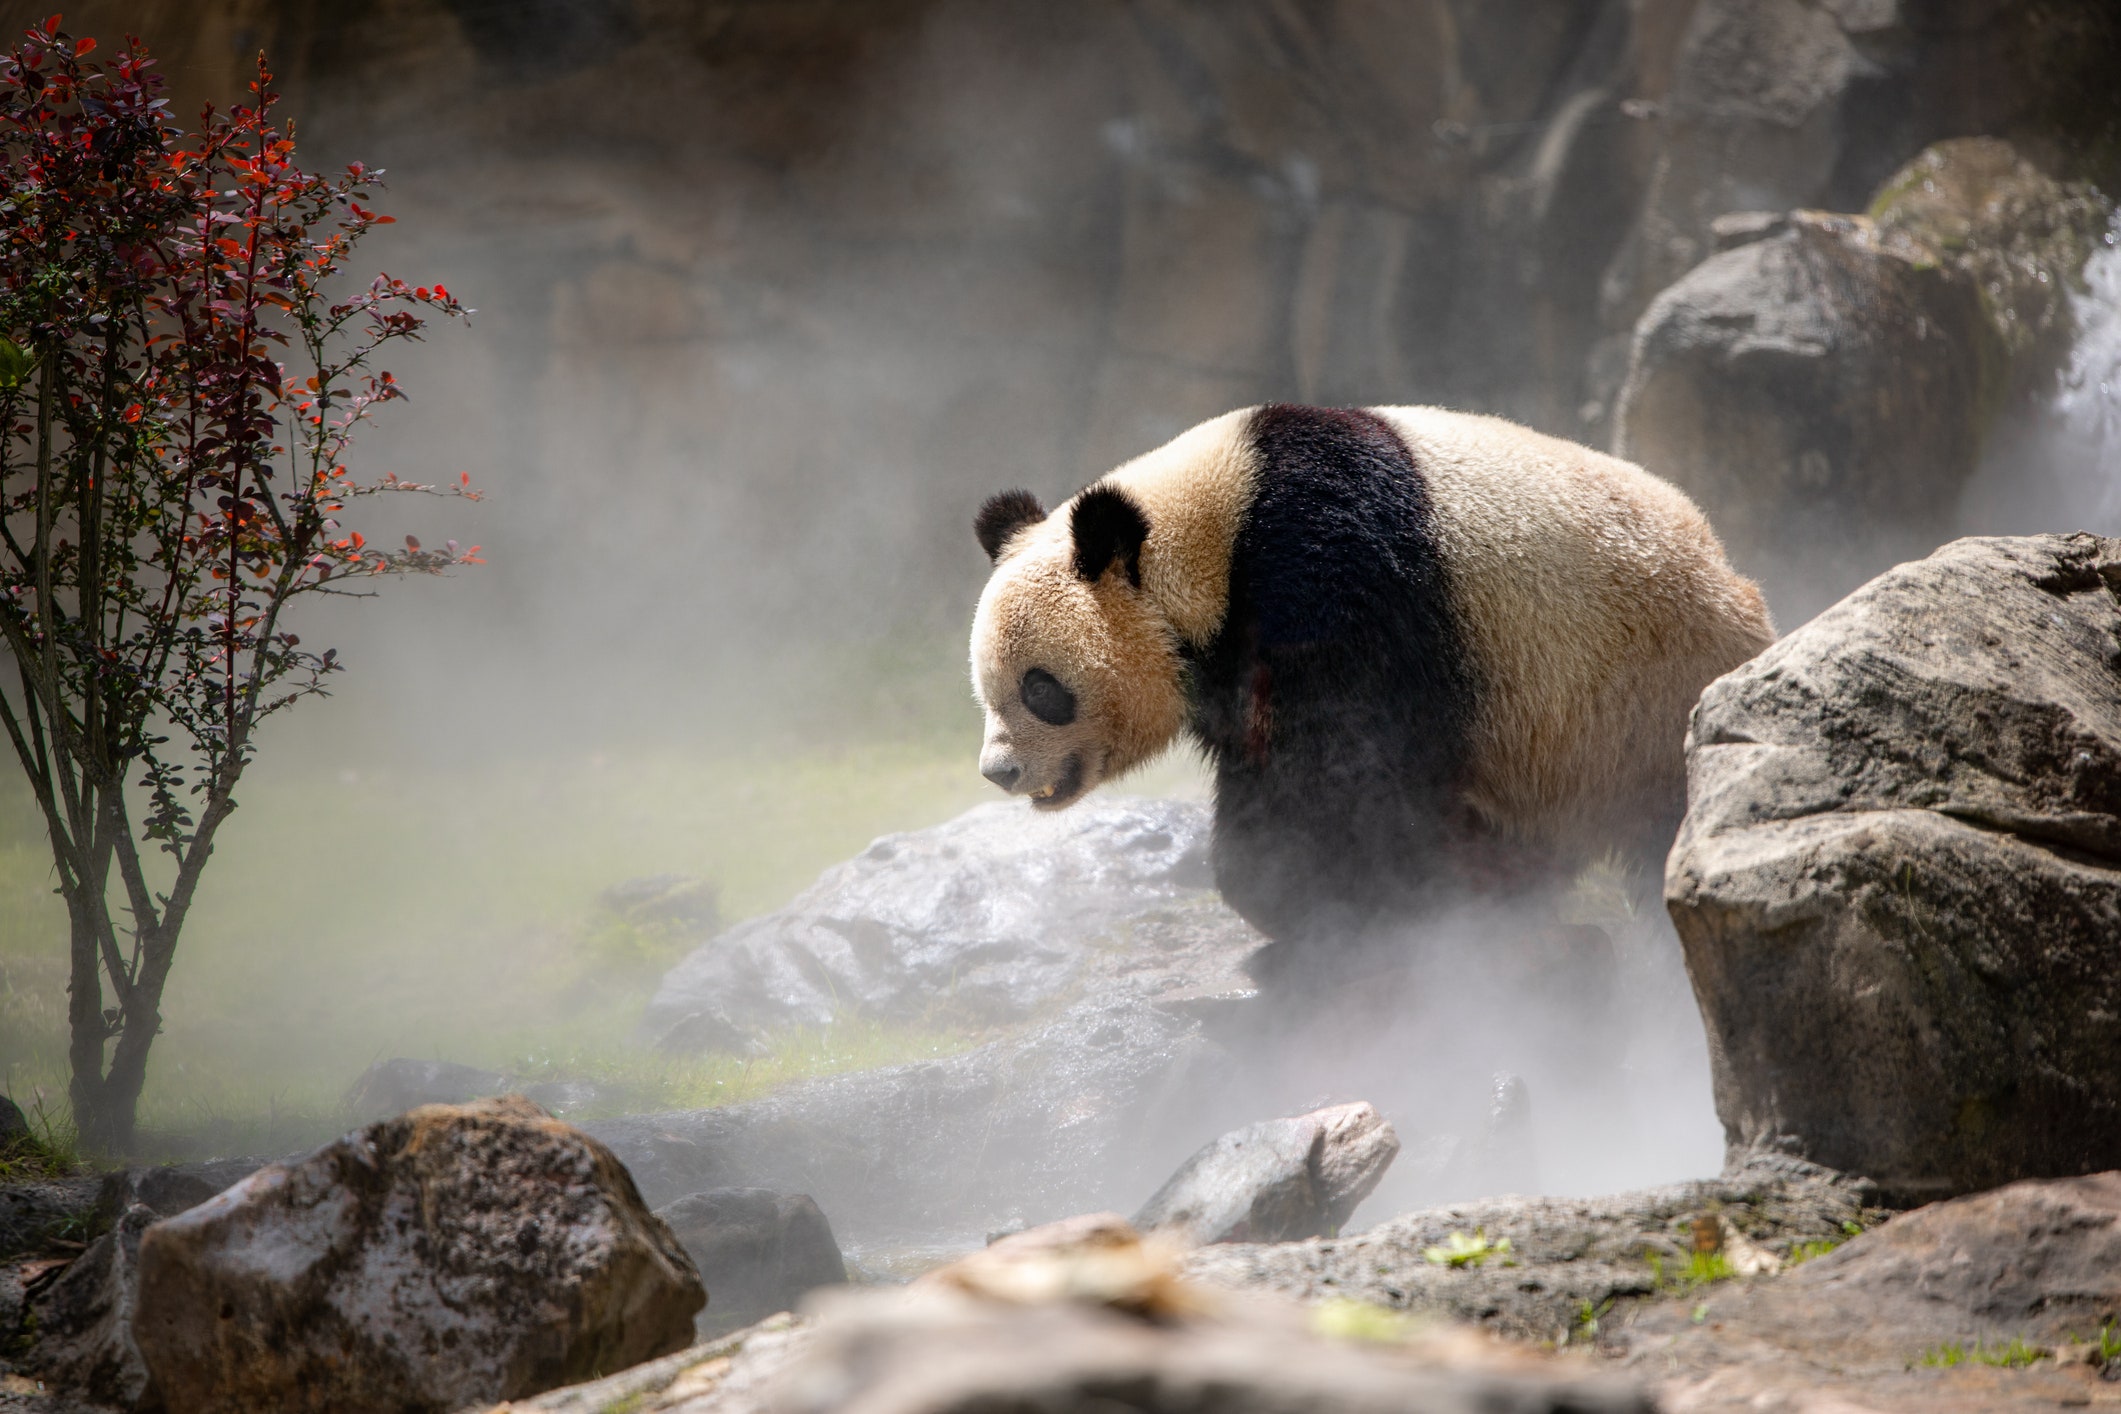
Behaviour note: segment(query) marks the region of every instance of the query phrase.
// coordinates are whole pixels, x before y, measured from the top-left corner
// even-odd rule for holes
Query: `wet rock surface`
[[[1298,1116],[1267,1121],[1223,1135],[1195,1153],[1150,1199],[1132,1220],[1139,1230],[1166,1234],[1190,1245],[1223,1242],[1280,1242],[1336,1233],[1378,1183],[1401,1147],[1396,1133],[1371,1105],[1357,1102]]]
[[[697,1320],[702,1334],[718,1334],[753,1324],[770,1314],[792,1310],[807,1293],[819,1287],[846,1282],[847,1274],[841,1252],[825,1214],[809,1196],[755,1188],[725,1188],[689,1195],[655,1210],[693,1260],[707,1289],[710,1303]]]
[[[1020,1021],[1082,986],[1093,950],[1115,927],[1166,902],[1213,896],[1207,856],[1208,810],[1197,803],[1097,797],[1063,813],[1040,815],[1012,802],[982,806],[934,829],[882,837],[856,858],[829,870],[786,908],[740,925],[699,947],[664,978],[643,1025],[668,1048],[741,1051],[764,1033],[797,1025],[824,1025],[849,1012],[896,1023],[987,1025]]]
[[[150,1228],[140,1242],[135,1338],[160,1397],[180,1410],[387,1408],[442,1411],[548,1388],[601,1370],[622,1368],[688,1344],[703,1294],[690,1262],[609,1151],[519,1099],[427,1107],[358,1132],[292,1165],[270,1165],[207,1203]]]
[[[1709,1031],[1717,1108],[1734,1153],[1773,1148],[1876,1179],[1887,1191],[1913,1201],[2033,1178],[2121,1166],[2121,977],[2110,964],[2121,929],[2121,542],[2081,535],[1959,541],[1885,575],[1705,691],[1689,736],[1690,810],[1669,862],[1665,891]]]

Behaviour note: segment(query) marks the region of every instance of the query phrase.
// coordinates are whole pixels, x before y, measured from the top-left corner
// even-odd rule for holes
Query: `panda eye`
[[[1049,673],[1038,667],[1025,672],[1021,686],[1021,698],[1026,708],[1040,720],[1055,726],[1067,726],[1076,718],[1077,704],[1074,694]]]

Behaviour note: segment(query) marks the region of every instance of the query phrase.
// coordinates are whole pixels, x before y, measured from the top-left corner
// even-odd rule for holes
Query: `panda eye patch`
[[[1054,726],[1067,726],[1076,718],[1077,705],[1075,695],[1052,675],[1041,668],[1032,668],[1024,674],[1020,691],[1024,706],[1040,720]]]

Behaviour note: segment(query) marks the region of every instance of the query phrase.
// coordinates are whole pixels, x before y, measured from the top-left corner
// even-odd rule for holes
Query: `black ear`
[[[1146,517],[1138,503],[1116,487],[1102,485],[1090,487],[1076,498],[1071,515],[1071,531],[1074,543],[1074,566],[1082,579],[1095,583],[1115,560],[1123,565],[1130,582],[1137,588],[1141,585],[1140,554],[1150,530]]]
[[[1045,519],[1046,511],[1033,493],[1019,489],[994,494],[982,505],[975,518],[974,527],[980,544],[992,561],[997,561],[1004,546],[1019,528]]]

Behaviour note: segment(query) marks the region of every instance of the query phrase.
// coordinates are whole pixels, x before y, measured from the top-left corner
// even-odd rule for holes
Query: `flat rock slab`
[[[1982,1414],[1994,1410],[2121,1404],[2121,1388],[2092,1365],[2041,1358],[2020,1369],[1985,1363],[2016,1341],[2042,1352],[2093,1341],[2121,1310],[2121,1172],[2079,1178],[2025,1182],[1907,1213],[1777,1278],[1712,1287],[1685,1301],[1645,1310],[1602,1339],[1628,1366],[1661,1376],[1669,1414],[1779,1410],[1904,1410],[1911,1414]],[[1934,1363],[1955,1347],[1964,1357],[1949,1366]]]
[[[1594,1315],[1622,1302],[1652,1297],[1689,1261],[1697,1221],[1719,1218],[1745,1241],[1780,1256],[1802,1243],[1846,1239],[1846,1225],[1879,1220],[1868,1185],[1804,1165],[1784,1163],[1733,1176],[1593,1199],[1503,1198],[1405,1214],[1348,1237],[1259,1245],[1228,1244],[1199,1248],[1187,1256],[1181,1269],[1190,1277],[1215,1286],[1272,1292],[1305,1302],[1347,1298],[1383,1307],[1471,1321],[1514,1337],[1568,1344]],[[1493,1255],[1452,1266],[1427,1254],[1451,1251],[1454,1237],[1490,1245]]]
[[[881,837],[858,857],[832,867],[785,909],[741,924],[699,947],[666,975],[646,1014],[645,1031],[674,1049],[741,1050],[777,1028],[824,1025],[848,1013],[906,1024],[990,1025],[1021,1021],[1082,987],[1095,945],[1129,920],[1179,899],[1215,901],[1207,856],[1209,811],[1197,802],[1096,798],[1064,812],[1045,815],[1016,802],[983,805],[933,829]],[[1263,941],[1223,909],[1225,929],[1253,948]]]
[[[2121,541],[2078,535],[1961,540],[1885,574],[1704,691],[1689,733],[1689,811],[1667,865],[1666,896],[1709,1033],[1716,1102],[1733,1153],[1772,1148],[1870,1178],[1907,1203],[2011,1182],[2121,1167],[2121,970],[2112,965],[2121,927]]]
[[[1192,1245],[1223,1242],[1280,1242],[1336,1233],[1378,1183],[1401,1147],[1394,1129],[1368,1103],[1355,1102],[1292,1117],[1269,1120],[1218,1137],[1189,1158],[1133,1219],[1143,1232],[1164,1232]]]
[[[603,1146],[516,1098],[460,1106],[428,1106],[357,1132],[294,1164],[269,1166],[204,1204],[150,1227],[140,1240],[134,1337],[161,1398],[178,1414],[255,1410],[318,1411],[364,1408],[441,1412],[548,1388],[688,1345],[704,1295],[692,1265],[665,1225],[648,1211],[623,1167]]]

